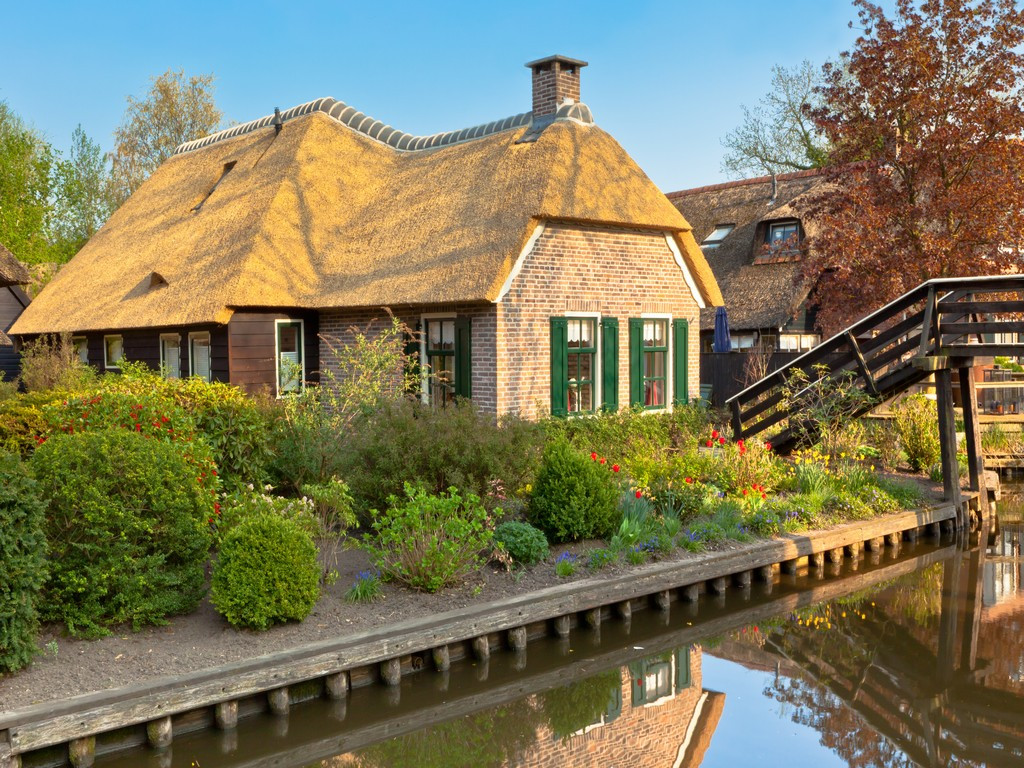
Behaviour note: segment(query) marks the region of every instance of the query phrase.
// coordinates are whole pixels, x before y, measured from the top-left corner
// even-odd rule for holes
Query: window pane
[[[665,375],[665,362],[666,352],[644,352],[644,378],[663,378]]]
[[[175,338],[166,338],[161,340],[162,373],[168,378],[176,379],[180,377],[180,341]]]
[[[289,326],[281,325],[279,328],[279,348],[281,353],[298,353],[298,348],[299,327],[295,326]]]
[[[105,337],[106,355],[106,362],[107,366],[113,366],[120,362],[123,356],[123,338],[119,337]]]
[[[590,354],[579,355],[579,371],[578,378],[582,380],[593,380],[593,362],[594,356]]]
[[[448,354],[439,354],[430,356],[430,369],[432,374],[429,389],[429,401],[432,405],[443,407],[454,400],[454,355]]]
[[[658,380],[645,381],[644,387],[645,391],[644,396],[644,400],[645,406],[656,407],[665,405],[664,394],[664,381]]]
[[[666,329],[667,321],[663,320],[645,320],[643,327],[643,343],[645,347],[665,347],[667,336]]]
[[[192,374],[209,381],[211,377],[210,356],[210,343],[208,337],[200,337],[191,339],[191,346]]]
[[[80,362],[84,364],[88,364],[88,348],[87,339],[83,338],[73,339],[74,351],[75,355]]]
[[[582,384],[579,388],[580,411],[588,412],[594,410],[593,399],[593,388],[592,384]]]
[[[428,351],[454,351],[454,320],[433,320],[428,322],[427,326],[428,330]]]

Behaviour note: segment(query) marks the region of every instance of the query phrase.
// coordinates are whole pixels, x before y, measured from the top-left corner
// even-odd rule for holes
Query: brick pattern
[[[623,705],[621,715],[614,721],[565,740],[559,740],[545,726],[538,730],[536,744],[515,764],[517,768],[590,768],[597,766],[612,768],[639,768],[673,766],[702,693],[701,650],[695,645],[690,651],[691,685],[653,704],[633,706],[631,702],[634,682],[630,677],[628,666],[622,670],[622,687]]]
[[[532,82],[532,114],[536,116],[555,114],[559,105],[567,98],[574,102],[580,102],[580,68],[557,61],[553,61],[534,67]]]
[[[550,411],[550,318],[572,312],[590,312],[619,319],[619,406],[629,406],[629,356],[628,319],[651,313],[670,314],[673,319],[685,318],[690,322],[688,367],[690,396],[699,395],[699,308],[662,234],[656,232],[550,223],[524,261],[520,272],[497,307],[497,412],[514,412],[529,418],[537,418]]]
[[[497,411],[495,382],[496,350],[496,320],[497,310],[494,305],[479,305],[452,304],[432,306],[423,311],[411,309],[396,310],[395,314],[411,329],[416,329],[423,313],[467,316],[471,319],[472,399],[485,412],[493,413]],[[320,316],[320,368],[336,377],[343,375],[336,358],[331,351],[332,346],[354,344],[356,330],[371,336],[389,326],[390,321],[384,309],[366,309],[353,310],[324,310]]]

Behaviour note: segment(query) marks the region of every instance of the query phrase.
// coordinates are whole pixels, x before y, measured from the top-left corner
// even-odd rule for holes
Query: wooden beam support
[[[880,394],[876,383],[863,355],[856,339],[850,331],[846,331],[846,335],[847,341],[854,356],[858,370],[865,381],[867,389],[876,399]]]
[[[978,401],[976,383],[973,376],[974,370],[970,367],[962,367],[958,369],[959,384],[964,418],[966,447],[968,460],[970,490],[979,494],[979,503],[982,514],[988,514],[988,495],[985,484],[984,462],[978,414]]]
[[[923,318],[918,357],[926,357],[929,352],[929,343],[933,329],[932,325],[935,312],[936,298],[935,288],[931,285],[928,289]]]
[[[942,472],[943,476],[944,499],[951,502],[956,509],[961,509],[961,501],[959,471],[956,454],[956,441],[954,409],[952,391],[952,370],[944,369],[935,372],[940,442]]]

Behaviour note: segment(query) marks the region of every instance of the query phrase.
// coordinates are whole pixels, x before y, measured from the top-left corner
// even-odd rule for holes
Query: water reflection
[[[98,766],[142,765],[409,768],[584,766],[735,766],[750,758],[762,765],[937,766],[1024,766],[1024,599],[1020,545],[1024,524],[1007,522],[973,541],[906,546],[857,562],[775,578],[775,582],[689,604],[673,603],[669,613],[650,610],[633,613],[630,623],[606,622],[598,631],[576,628],[568,641],[553,639],[530,643],[526,655],[496,654],[485,664],[454,664],[448,674],[423,673],[390,690],[378,685],[354,690],[344,702],[313,702],[294,707],[289,718],[262,716],[241,721],[236,733],[176,737],[172,754],[148,753],[97,761]]]

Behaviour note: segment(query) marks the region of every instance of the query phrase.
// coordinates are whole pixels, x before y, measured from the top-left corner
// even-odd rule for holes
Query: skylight
[[[701,248],[717,248],[721,243],[731,232],[735,228],[735,224],[717,224],[712,232],[701,243]]]

